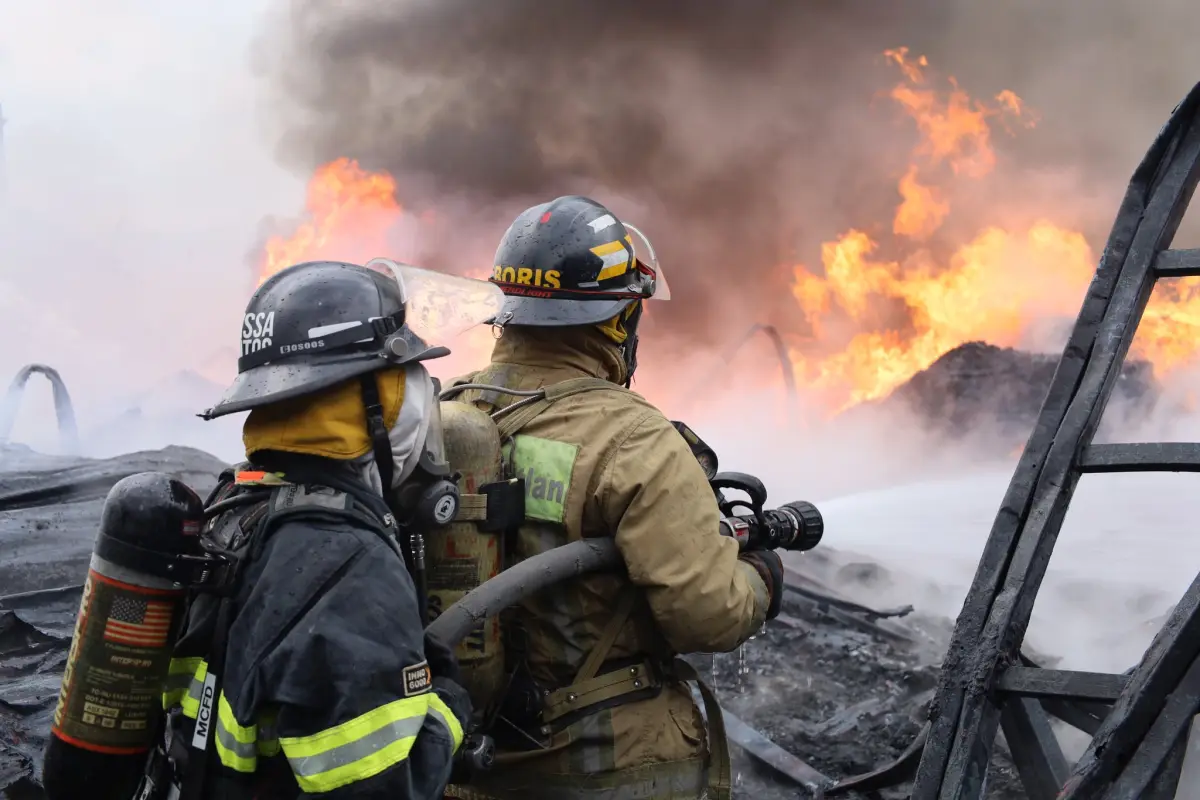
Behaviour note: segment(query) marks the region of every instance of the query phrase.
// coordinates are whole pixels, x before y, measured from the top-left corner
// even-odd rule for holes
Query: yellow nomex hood
[[[267,450],[311,455],[340,460],[354,460],[372,451],[372,443],[367,429],[366,416],[359,379],[354,379],[309,395],[256,408],[251,411],[244,424],[243,437],[247,458],[252,459],[256,452]],[[403,366],[375,372],[386,427],[389,431],[396,425],[405,396],[406,374]]]

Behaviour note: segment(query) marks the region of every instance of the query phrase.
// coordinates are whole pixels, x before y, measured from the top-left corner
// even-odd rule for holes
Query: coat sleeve
[[[280,561],[287,575],[271,575],[272,593],[288,592],[288,580],[294,577],[297,600],[309,593],[304,611],[259,663],[256,676],[258,702],[276,708],[275,733],[305,798],[350,798],[385,797],[400,800],[441,798],[471,710],[465,689],[430,674],[423,651],[423,628],[418,617],[414,585],[400,558],[371,532],[282,526],[271,541],[304,550],[309,561],[326,553],[341,564],[323,577],[315,593],[309,588],[313,583],[285,558]]]
[[[737,542],[719,533],[720,512],[707,479],[680,435],[659,412],[650,412],[618,442],[602,472],[594,497],[623,557],[632,581],[645,590],[652,613],[671,647],[678,652],[726,652],[736,648],[762,627],[768,605],[767,588],[754,567],[739,560]]]

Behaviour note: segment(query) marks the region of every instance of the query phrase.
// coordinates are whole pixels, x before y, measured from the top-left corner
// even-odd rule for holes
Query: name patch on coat
[[[432,683],[432,674],[427,662],[421,663],[404,668],[402,672],[404,684],[404,693],[406,697],[422,694],[430,690]]]
[[[564,521],[566,500],[579,447],[575,445],[526,435],[518,435],[514,437],[511,457],[513,470],[516,476],[524,480],[526,493],[525,508],[527,519],[560,523]]]

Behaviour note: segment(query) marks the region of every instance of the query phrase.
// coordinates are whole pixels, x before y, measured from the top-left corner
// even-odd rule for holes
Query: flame
[[[416,236],[435,225],[434,213],[409,214],[397,200],[397,181],[389,173],[365,171],[354,159],[340,158],[317,168],[307,185],[304,218],[296,224],[289,235],[272,235],[264,245],[257,271],[258,286],[288,266],[308,261],[327,259],[361,264],[375,257],[390,257],[409,264],[414,262]],[[432,374],[444,378],[479,367],[491,346],[490,329],[480,325],[480,329],[455,338],[452,357],[426,362]],[[485,279],[491,274],[490,265],[459,271],[468,278]],[[423,304],[422,311],[434,327],[437,306],[436,302]]]
[[[819,396],[831,412],[884,396],[955,347],[978,339],[1001,346],[1026,346],[1044,319],[1074,319],[1095,268],[1097,257],[1082,233],[1056,223],[1051,213],[1022,226],[1006,227],[991,219],[964,220],[956,201],[965,189],[979,197],[998,164],[993,141],[998,132],[1014,135],[1037,124],[1037,116],[1013,90],[1002,90],[986,101],[971,97],[951,75],[939,87],[931,80],[929,60],[899,47],[882,54],[902,79],[885,94],[916,129],[918,138],[896,180],[897,202],[886,239],[887,224],[866,220],[821,245],[819,271],[796,264],[790,289],[807,325],[806,335],[789,340],[798,385]],[[290,264],[325,258],[359,262],[384,254],[411,261],[397,244],[397,230],[407,226],[412,237],[432,220],[407,214],[397,200],[397,181],[389,174],[368,172],[351,159],[340,158],[316,170],[307,187],[304,218],[288,236],[274,236],[266,243],[258,268],[259,283]],[[1183,280],[1158,285],[1130,354],[1151,360],[1159,377],[1194,362],[1200,315],[1200,283]],[[483,327],[456,346],[455,366],[477,366],[490,346],[490,333]],[[460,273],[486,279],[488,264]]]
[[[1017,229],[982,223],[964,244],[948,244],[944,225],[951,214],[954,191],[964,180],[976,184],[994,171],[997,161],[991,140],[997,123],[1010,133],[1036,125],[1036,117],[1012,90],[1001,91],[989,103],[972,99],[951,76],[946,90],[933,89],[927,77],[928,59],[901,48],[883,54],[904,78],[887,94],[915,124],[920,137],[897,187],[900,198],[890,227],[894,237],[881,246],[862,228],[851,229],[821,246],[822,277],[802,265],[795,266],[792,293],[809,326],[809,339],[792,350],[798,381],[823,397],[834,412],[885,395],[956,346],[979,339],[1000,346],[1021,346],[1042,319],[1075,317],[1095,267],[1097,257],[1082,234],[1043,219]],[[1200,324],[1200,291],[1180,285],[1159,287],[1135,341],[1134,354],[1151,360],[1160,372],[1187,362],[1194,354],[1195,326]]]
[[[289,266],[306,261],[325,259],[360,262],[392,252],[391,236],[405,214],[396,199],[396,181],[389,174],[364,171],[355,160],[340,158],[317,169],[308,183],[305,206],[307,220],[299,224],[290,236],[273,236],[266,242],[259,272],[259,285],[272,275]]]

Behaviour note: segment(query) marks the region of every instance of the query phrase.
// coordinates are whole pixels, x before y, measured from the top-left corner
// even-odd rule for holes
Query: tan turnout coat
[[[526,481],[526,523],[519,533],[516,561],[584,537],[614,537],[628,570],[628,576],[594,575],[557,585],[524,603],[513,616],[526,633],[530,671],[541,687],[566,687],[601,636],[629,580],[639,589],[629,620],[617,636],[604,664],[628,664],[648,655],[663,659],[683,653],[732,651],[763,626],[768,599],[766,585],[753,567],[739,560],[736,542],[719,534],[719,510],[703,472],[684,441],[660,411],[636,393],[623,389],[624,366],[617,348],[596,329],[560,329],[534,334],[523,328],[508,328],[496,345],[489,368],[453,382],[486,383],[516,389],[535,389],[575,378],[596,377],[611,381],[613,387],[562,397],[518,432],[506,450],[506,468]],[[704,724],[686,683],[668,677],[658,695],[596,711],[547,736],[542,748],[520,753],[501,752],[497,767],[473,791],[454,787],[447,794],[463,797],[578,798],[616,800],[625,798],[698,797],[703,791],[706,756]],[[490,411],[520,398],[470,389],[457,398]]]

